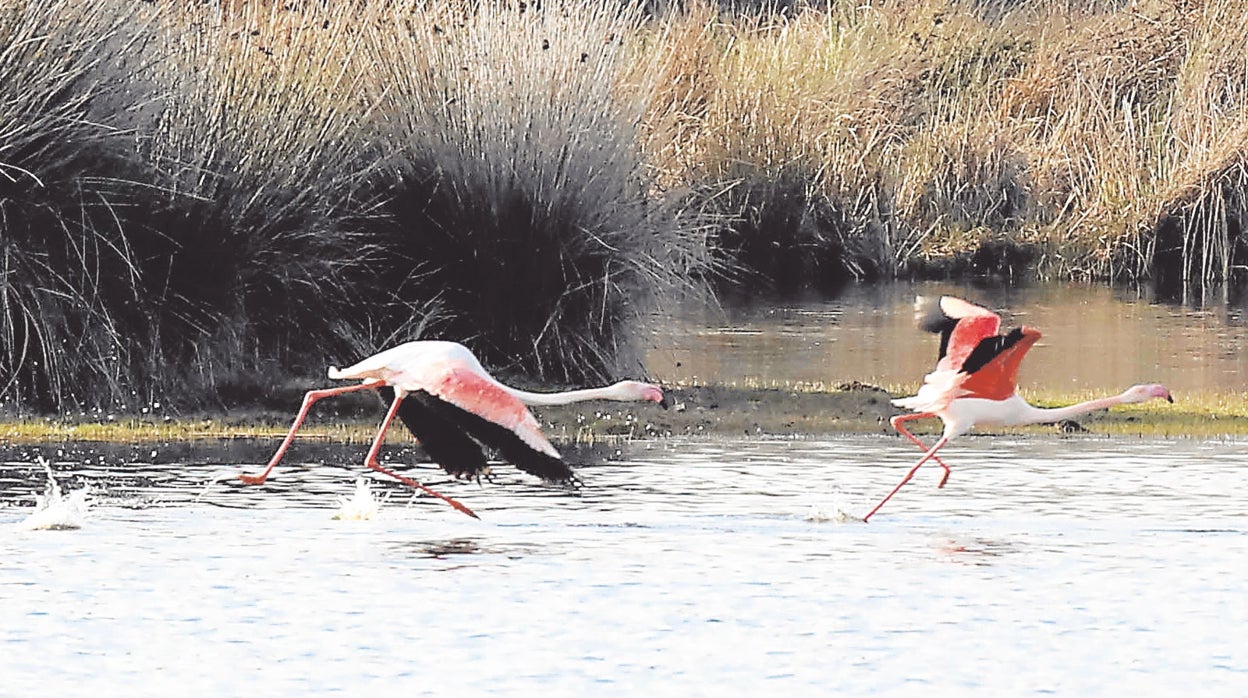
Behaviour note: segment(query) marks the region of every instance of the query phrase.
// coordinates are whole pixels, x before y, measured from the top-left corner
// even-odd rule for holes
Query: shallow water
[[[429,468],[416,471],[481,514],[478,522],[378,478],[370,487],[388,497],[371,520],[335,520],[340,500],[353,496],[361,469],[336,451],[284,465],[265,487],[212,480],[263,462],[261,443],[223,452],[201,444],[153,454],[105,446],[50,458],[64,489],[90,488],[91,510],[78,531],[20,530],[46,480],[41,467],[27,458],[0,464],[0,617],[5,695],[280,695],[383,690],[418,695],[756,695],[781,690],[803,695],[1201,695],[1248,695],[1248,607],[1243,594],[1248,538],[1244,442],[1039,436],[964,438],[946,451],[954,475],[937,491],[938,468],[923,469],[869,524],[811,521],[812,511],[864,513],[898,480],[918,451],[894,436],[831,439],[636,442],[616,452],[575,454],[585,484],[577,491],[541,485],[505,466],[489,484],[447,482]]]
[[[1044,332],[1041,341],[1030,351],[1019,374],[1022,389],[1119,391],[1135,383],[1162,382],[1178,395],[1193,392],[1248,392],[1248,313],[1240,299],[1212,298],[1200,303],[1166,302],[1139,290],[1092,285],[1046,285],[986,288],[944,283],[893,283],[848,286],[837,298],[755,299],[712,308],[699,305],[678,309],[657,323],[646,364],[655,378],[665,381],[733,382],[765,385],[801,382],[832,384],[857,380],[885,386],[917,386],[936,361],[938,338],[920,332],[914,324],[914,296],[954,294],[988,306],[1002,314],[1004,328],[1026,324]]]

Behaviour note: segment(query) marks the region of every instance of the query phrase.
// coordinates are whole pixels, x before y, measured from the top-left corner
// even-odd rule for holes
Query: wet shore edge
[[[673,407],[598,402],[532,409],[554,444],[596,443],[601,441],[685,437],[741,438],[759,436],[803,438],[842,434],[894,434],[888,419],[903,412],[889,400],[907,393],[856,382],[815,389],[707,385],[667,387]],[[217,439],[279,438],[286,432],[300,402],[292,392],[291,399],[197,415],[99,414],[60,418],[0,416],[0,442],[8,445],[85,441],[127,443],[172,442]],[[1243,395],[1178,396],[1174,405],[1159,403],[1118,407],[1089,414],[1076,421],[1003,430],[977,429],[981,432],[1206,438],[1248,436],[1248,412]],[[352,443],[368,442],[373,436],[383,409],[377,399],[362,396],[315,409],[300,433],[304,437]],[[1092,395],[1027,396],[1033,403],[1051,407],[1088,398]],[[915,426],[916,433],[939,433],[938,420],[924,420]],[[388,440],[393,443],[410,439],[402,429],[394,429]]]

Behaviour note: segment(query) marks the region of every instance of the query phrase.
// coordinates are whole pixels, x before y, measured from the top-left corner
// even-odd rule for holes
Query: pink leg
[[[918,446],[926,452],[929,447],[918,438],[902,426],[902,422],[929,417],[935,417],[936,415],[932,413],[914,413],[894,416],[890,421],[893,427],[900,433]],[[945,471],[938,485],[938,489],[944,487],[951,473],[950,468],[938,457],[933,455],[932,459]]]
[[[946,444],[950,438],[946,436],[942,436],[919,460],[908,472],[899,484],[872,509],[863,519],[864,523],[873,515],[898,491],[911,479],[920,466],[924,464],[927,460],[934,458],[936,451]]]
[[[474,512],[456,500],[441,494],[411,479],[393,472],[381,466],[377,461],[377,457],[389,426],[396,414],[403,397],[396,389],[395,398],[366,457],[365,464],[370,468],[394,478],[405,484],[421,490],[446,502],[456,509],[474,518],[479,518]]]
[[[293,440],[295,434],[305,419],[310,408],[317,401],[323,398],[350,392],[379,387],[381,383],[366,383],[334,388],[309,391],[305,396],[300,410],[289,432],[264,471],[259,475],[252,475],[240,474],[239,479],[248,484],[260,484],[264,483],[272,470],[284,455]]]

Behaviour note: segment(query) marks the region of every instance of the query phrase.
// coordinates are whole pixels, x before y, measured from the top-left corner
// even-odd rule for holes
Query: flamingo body
[[[328,368],[329,379],[354,380],[359,384],[309,392],[288,435],[262,475],[239,477],[249,484],[262,483],[285,452],[312,404],[321,398],[363,389],[376,389],[392,403],[366,459],[366,465],[434,495],[475,517],[466,507],[411,480],[381,468],[375,459],[390,423],[396,415],[416,437],[430,458],[456,477],[479,477],[489,471],[484,448],[495,449],[520,469],[547,480],[566,481],[574,474],[545,436],[527,405],[555,405],[597,399],[624,401],[651,401],[668,406],[660,387],[636,381],[622,381],[606,387],[551,393],[534,393],[511,388],[494,379],[467,347],[452,341],[423,340],[405,343],[374,355],[344,369]]]
[[[557,459],[561,456],[541,432],[538,422],[520,399],[508,392],[508,388],[490,376],[472,352],[458,342],[427,340],[409,342],[379,353],[345,369],[329,368],[328,375],[330,379],[347,380],[378,381],[398,392],[409,393],[424,392],[443,401],[513,432],[532,449]],[[416,416],[410,411],[404,421],[410,428]]]
[[[972,430],[976,426],[1017,426],[1027,424],[1056,422],[1120,404],[1136,403],[1156,398],[1174,402],[1166,387],[1156,384],[1135,385],[1118,395],[1054,409],[1043,409],[1032,406],[1016,393],[1018,370],[1025,355],[1043,335],[1033,328],[1021,327],[1000,335],[1000,317],[990,310],[957,298],[945,296],[935,304],[920,298],[916,303],[921,328],[941,335],[937,365],[914,396],[896,399],[891,403],[914,412],[893,417],[891,423],[901,434],[924,450],[924,454],[894,489],[864,517],[864,522],[877,512],[914,474],[927,460],[934,460],[945,472],[937,487],[945,486],[951,470],[935,453],[949,441]],[[927,417],[940,417],[944,426],[942,435],[930,448],[903,426],[904,422]]]

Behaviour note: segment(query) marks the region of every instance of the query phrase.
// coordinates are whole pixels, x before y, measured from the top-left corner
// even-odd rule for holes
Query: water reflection
[[[1069,284],[1004,287],[988,287],[936,282],[852,285],[835,299],[765,299],[735,303],[721,308],[687,307],[656,323],[647,366],[658,380],[784,385],[794,382],[832,384],[856,380],[887,386],[916,386],[936,359],[935,339],[918,331],[913,324],[914,296],[952,294],[976,300],[1000,312],[1007,326],[1026,324],[1040,329],[1045,337],[1031,350],[1020,374],[1021,389],[1118,391],[1137,382],[1163,382],[1180,395],[1185,392],[1243,392],[1248,390],[1248,326],[1245,309],[1232,299],[1195,307],[1157,302],[1154,294],[1142,289]]]

